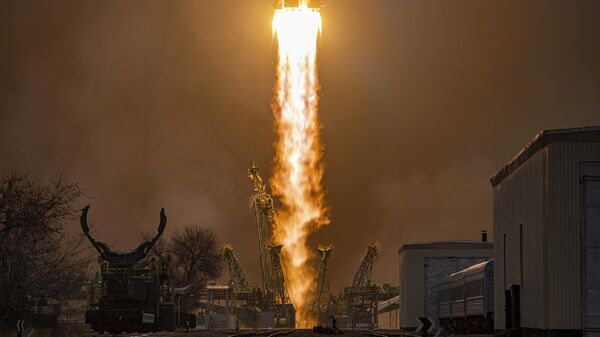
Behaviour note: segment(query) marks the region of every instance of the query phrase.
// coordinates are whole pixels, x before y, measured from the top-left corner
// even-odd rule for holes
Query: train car
[[[494,260],[488,260],[465,269],[450,275],[446,281],[440,285],[438,293],[438,314],[440,326],[454,333],[493,333],[493,272]]]
[[[448,321],[452,318],[451,307],[451,291],[452,289],[450,280],[449,278],[439,285],[438,292],[438,316],[440,323]]]

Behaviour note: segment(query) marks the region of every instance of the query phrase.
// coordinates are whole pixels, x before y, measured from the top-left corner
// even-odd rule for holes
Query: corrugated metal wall
[[[403,326],[407,326],[407,321],[408,319],[406,315],[408,311],[407,291],[406,286],[407,279],[410,274],[408,268],[410,267],[408,264],[406,251],[405,253],[399,254],[399,272],[400,298],[399,311],[400,309],[399,327]]]
[[[547,154],[547,149],[542,149],[493,189],[493,197],[494,255],[495,259],[494,274],[494,295],[495,329],[504,329],[505,325],[504,308],[504,289],[511,284],[522,284],[521,304],[521,322],[523,327],[538,328],[544,328],[543,321],[543,315],[540,309],[544,302],[543,289],[543,264],[541,263],[543,254],[544,192],[544,176]],[[504,258],[506,253],[506,262]]]
[[[549,303],[548,313],[549,329],[581,329],[581,234],[579,168],[581,162],[590,161],[600,161],[600,143],[550,143],[549,148],[549,186],[548,195],[549,205],[548,230],[548,256],[549,260],[548,281],[548,289]]]
[[[401,275],[400,282],[402,289],[401,300],[400,323],[400,327],[416,327],[418,324],[416,316],[422,316],[424,311],[423,305],[424,283],[424,270],[423,266],[424,260],[418,251],[410,250],[406,250],[402,255],[401,266]]]
[[[581,214],[582,238],[581,242],[582,254],[581,267],[582,303],[582,327],[584,334],[589,337],[595,336],[600,337],[600,162],[587,162],[581,163],[580,172],[580,176],[582,180],[580,185],[581,191],[581,204],[582,210]]]
[[[569,142],[553,142],[537,153],[493,189],[494,250],[496,263],[494,280],[495,308],[495,329],[504,329],[504,299],[503,290],[511,284],[521,284],[521,323],[523,327],[542,329],[581,329],[581,247],[579,167],[581,162],[600,161],[600,143],[578,143],[569,138]]]

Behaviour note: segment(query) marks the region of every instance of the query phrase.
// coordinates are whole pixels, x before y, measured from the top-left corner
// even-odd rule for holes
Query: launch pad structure
[[[259,263],[261,278],[261,287],[250,285],[231,245],[224,245],[223,255],[227,265],[229,279],[226,285],[217,285],[213,282],[200,294],[201,306],[208,314],[205,319],[207,328],[231,328],[241,326],[252,328],[293,328],[296,324],[296,310],[289,296],[280,256],[284,246],[271,241],[271,232],[276,226],[276,216],[273,200],[259,172],[259,169],[253,161],[247,171],[248,178],[252,181],[252,197],[258,243]],[[338,296],[332,296],[328,276],[328,265],[334,247],[330,244],[318,246],[319,265],[316,278],[316,286],[309,309],[318,324],[326,325],[330,317],[339,317],[340,327],[359,329],[359,328],[378,328],[378,303],[398,295],[398,289],[387,284],[381,285],[374,283],[371,278],[374,262],[379,252],[379,246],[375,244],[368,245],[366,253],[352,281],[351,286],[344,287]],[[221,324],[215,319],[216,315],[222,315]]]
[[[318,313],[322,313],[326,314],[330,311],[331,295],[328,277],[328,262],[334,247],[331,243],[330,245],[322,246],[318,246],[319,258],[319,267],[317,275],[317,287],[315,293],[313,302],[311,305],[311,311]]]
[[[253,190],[252,196],[259,249],[259,260],[261,275],[262,287],[250,286],[231,245],[224,246],[223,254],[228,266],[229,277],[228,284],[219,286],[215,284],[210,285],[201,293],[201,299],[205,302],[201,305],[208,313],[208,328],[222,325],[215,325],[213,317],[217,314],[228,316],[224,320],[230,320],[229,315],[235,315],[236,319],[246,327],[293,328],[296,324],[295,316],[296,310],[292,303],[287,289],[280,256],[283,245],[270,241],[271,230],[276,227],[275,211],[272,198],[266,190],[266,186],[255,163],[253,161],[247,171],[248,177],[252,182]],[[231,328],[229,321],[226,326]]]
[[[378,307],[379,301],[385,301],[398,295],[399,289],[388,284],[380,285],[373,282],[371,278],[374,261],[379,252],[379,245],[375,243],[368,246],[366,254],[360,266],[355,275],[351,286],[343,288],[337,309],[337,314],[344,314],[348,319],[348,327],[354,329],[361,328],[374,329],[378,328]]]
[[[262,290],[265,299],[264,308],[268,311],[273,311],[275,314],[276,327],[295,327],[295,318],[296,310],[290,300],[280,259],[280,255],[283,245],[277,243],[273,243],[268,239],[270,230],[277,227],[275,211],[272,198],[266,190],[266,186],[254,161],[247,171],[248,176],[253,184],[253,200],[259,248],[259,256],[263,286]]]

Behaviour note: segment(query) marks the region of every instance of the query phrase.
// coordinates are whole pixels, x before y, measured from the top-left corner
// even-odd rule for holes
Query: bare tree
[[[70,184],[61,179],[48,183],[37,182],[22,174],[13,172],[0,177],[0,322],[6,322],[15,318],[10,316],[29,308],[29,298],[36,297],[59,300],[69,298],[79,293],[83,282],[85,269],[91,258],[84,244],[82,236],[70,236],[64,231],[63,224],[74,217],[77,211],[73,207],[73,203],[81,194],[79,187],[75,184]]]
[[[223,260],[221,246],[216,235],[212,230],[198,226],[186,226],[182,229],[175,230],[170,237],[167,246],[167,250],[172,258],[172,267],[174,279],[178,287],[190,284],[194,287],[189,295],[182,298],[182,306],[184,310],[193,310],[199,307],[198,299],[199,294],[206,285],[208,280],[215,279],[220,276],[223,266]]]
[[[224,264],[221,245],[215,233],[210,229],[199,226],[186,226],[181,229],[176,229],[167,236],[161,237],[152,248],[148,256],[148,260],[153,259],[161,261],[168,266],[172,285],[176,287],[184,287],[188,285],[193,287],[191,293],[182,298],[182,306],[184,311],[197,309],[199,307],[198,296],[209,280],[213,280],[219,277],[222,271]],[[140,241],[147,241],[151,234],[145,233],[140,236]]]
[[[180,230],[175,230],[171,236],[168,245],[168,251],[172,255],[175,272],[178,283],[183,286],[187,284],[195,283],[194,286],[201,287],[205,285],[208,280],[217,278],[220,274],[223,266],[222,251],[220,244],[214,232],[206,228],[197,226],[187,226]]]

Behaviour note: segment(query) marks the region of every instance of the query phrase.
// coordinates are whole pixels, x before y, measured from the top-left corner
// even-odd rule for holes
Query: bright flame
[[[273,193],[278,197],[283,207],[277,214],[278,228],[274,228],[274,239],[284,244],[283,264],[290,297],[296,308],[299,322],[310,320],[308,309],[313,293],[315,271],[308,263],[313,254],[306,244],[309,234],[328,222],[325,212],[324,201],[324,194],[321,184],[323,169],[321,162],[322,146],[319,140],[318,104],[317,39],[322,27],[321,15],[318,9],[309,8],[306,1],[301,1],[299,7],[285,7],[276,10],[273,20],[273,32],[277,39],[279,47],[279,56],[277,68],[277,79],[273,109],[275,117],[277,134],[275,168],[271,183]]]

